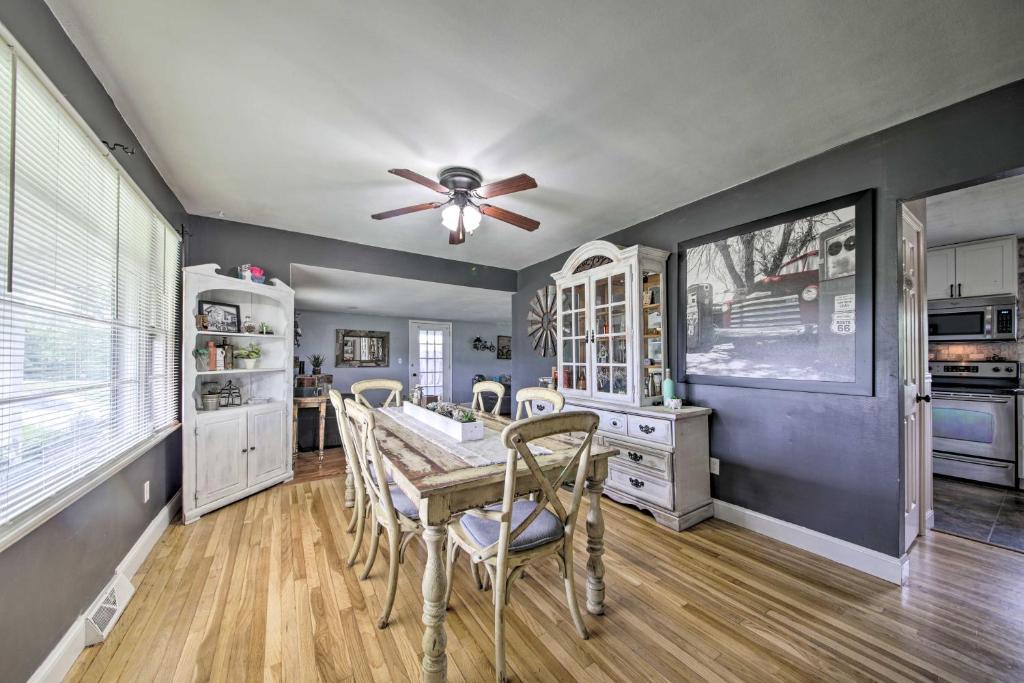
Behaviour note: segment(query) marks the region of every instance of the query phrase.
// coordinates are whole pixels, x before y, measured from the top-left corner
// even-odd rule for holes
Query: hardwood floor
[[[575,634],[555,566],[540,567],[516,584],[506,616],[509,668],[516,681],[831,680],[1022,680],[1024,652],[1018,645],[1024,629],[1024,555],[935,533],[916,548],[912,584],[902,589],[714,519],[683,533],[668,532],[643,514],[605,499],[607,610],[603,618],[584,614],[592,639],[580,642]],[[381,631],[374,626],[384,594],[385,557],[380,557],[369,579],[361,582],[343,560],[354,537],[344,532],[349,511],[342,508],[343,477],[281,485],[205,517],[191,526],[172,525],[134,579],[138,591],[107,641],[82,653],[68,678],[73,681],[305,680],[314,681],[419,680],[422,547],[414,542],[403,568],[391,626]],[[465,562],[460,560],[448,623],[449,680],[493,681],[492,594],[476,591]],[[577,534],[577,586],[584,586],[585,534]]]

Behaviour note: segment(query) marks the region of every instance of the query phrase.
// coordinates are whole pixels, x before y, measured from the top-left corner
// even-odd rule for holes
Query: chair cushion
[[[564,528],[557,516],[548,509],[544,509],[524,531],[510,543],[510,551],[524,551],[563,538]],[[494,520],[486,519],[467,514],[460,519],[461,525],[471,538],[483,548],[497,542],[500,532],[500,523]],[[511,529],[514,530],[536,507],[536,502],[527,500],[518,500],[513,503]],[[496,504],[484,508],[489,511],[501,511],[501,504]]]
[[[375,485],[377,482],[376,469],[371,461],[366,462],[366,470],[370,478]],[[389,485],[395,483],[392,475],[389,472],[387,482]]]
[[[391,485],[390,489],[392,501],[396,511],[408,518],[414,520],[419,520],[418,508],[397,485]]]

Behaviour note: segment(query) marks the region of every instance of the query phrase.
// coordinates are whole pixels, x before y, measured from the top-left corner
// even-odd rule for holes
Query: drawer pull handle
[[[627,454],[629,459],[634,462],[639,463],[643,460],[643,455],[633,452],[628,452]]]
[[[641,489],[645,486],[645,482],[636,478],[629,477],[629,481],[632,486],[637,489]]]
[[[652,434],[655,430],[654,426],[647,425],[642,423],[639,427],[640,431],[648,435]]]

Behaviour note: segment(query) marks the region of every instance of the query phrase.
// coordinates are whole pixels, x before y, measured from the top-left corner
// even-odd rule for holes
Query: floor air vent
[[[134,591],[133,587],[127,578],[118,573],[103,591],[99,599],[93,604],[85,615],[86,635],[86,646],[91,645],[102,641],[107,637],[126,606]]]

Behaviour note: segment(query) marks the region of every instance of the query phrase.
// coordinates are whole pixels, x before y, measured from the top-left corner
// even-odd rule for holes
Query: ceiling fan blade
[[[480,204],[479,209],[483,214],[529,231],[534,231],[541,225],[538,221],[504,209],[492,205],[484,204]]]
[[[379,213],[371,215],[371,218],[378,220],[385,219],[410,213],[437,208],[442,204],[435,202],[429,202],[427,203],[419,204]]]
[[[537,187],[536,181],[530,176],[526,174],[520,174],[515,176],[491,183],[482,186],[475,191],[476,195],[482,198],[492,198],[498,196],[535,188]]]
[[[449,189],[434,180],[417,173],[408,169],[388,169],[390,173],[422,185],[441,194],[449,194]]]
[[[449,245],[456,245],[464,243],[466,234],[464,226],[462,214],[460,212],[457,230],[453,231],[449,231]]]

